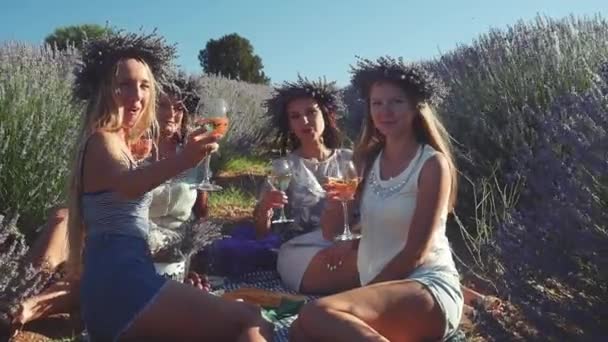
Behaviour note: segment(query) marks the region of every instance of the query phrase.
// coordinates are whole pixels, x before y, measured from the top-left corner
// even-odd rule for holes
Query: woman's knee
[[[307,303],[300,311],[298,314],[299,327],[304,331],[314,331],[316,327],[319,320],[326,320],[331,317],[331,307],[320,300]]]
[[[52,219],[60,219],[62,220],[67,219],[68,215],[68,210],[67,208],[58,206],[59,207],[54,207],[49,210],[49,218]]]

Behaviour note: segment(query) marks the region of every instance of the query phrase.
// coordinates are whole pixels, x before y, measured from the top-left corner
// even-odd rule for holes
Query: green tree
[[[253,47],[249,40],[234,33],[222,37],[216,40],[212,39],[207,42],[205,48],[199,51],[198,59],[204,71],[211,74],[218,74],[232,79],[236,79],[252,83],[268,84],[270,80],[263,71],[263,66],[261,58],[253,52]]]
[[[45,43],[55,47],[60,50],[65,50],[70,44],[79,49],[87,39],[92,39],[97,38],[106,34],[110,34],[114,32],[110,27],[94,24],[86,24],[82,25],[75,25],[56,28],[54,32],[45,38]]]

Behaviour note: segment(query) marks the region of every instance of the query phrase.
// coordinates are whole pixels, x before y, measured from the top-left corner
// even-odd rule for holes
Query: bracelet
[[[327,270],[331,272],[335,271],[338,268],[342,266],[343,263],[344,262],[340,259],[337,264],[333,264],[333,265],[329,263],[326,264]]]

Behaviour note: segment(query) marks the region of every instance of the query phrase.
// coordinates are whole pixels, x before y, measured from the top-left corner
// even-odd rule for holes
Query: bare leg
[[[162,289],[156,298],[135,320],[123,336],[127,339],[133,339],[150,337],[165,338],[169,340],[250,341],[264,341],[271,338],[272,332],[272,326],[262,318],[259,307],[240,302],[226,300],[205,293],[191,286],[170,281]]]
[[[288,340],[292,342],[305,342],[312,341],[312,340],[301,327],[300,320],[295,320],[291,325],[290,327],[289,336]]]
[[[485,296],[475,291],[464,286],[461,286],[462,291],[465,304],[474,307],[479,303],[479,304],[483,303]]]
[[[27,255],[28,261],[35,265],[48,267],[54,272],[58,266],[67,260],[67,226],[68,210],[65,208],[58,208],[52,210],[40,236],[29,250]]]
[[[360,285],[359,277],[356,264],[357,250],[348,245],[338,246],[340,245],[327,248],[321,251],[314,256],[304,273],[300,287],[300,292],[314,294],[328,294],[335,293],[352,289]],[[333,270],[327,267],[336,267]]]
[[[417,341],[427,339],[438,339],[443,335],[445,320],[441,311],[432,296],[424,286],[414,281],[402,280],[377,284],[326,297],[305,306],[302,310],[298,319],[301,330],[313,340],[318,341]]]

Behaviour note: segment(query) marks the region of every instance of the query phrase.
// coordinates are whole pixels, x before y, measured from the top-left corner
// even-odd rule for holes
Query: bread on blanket
[[[236,300],[241,299],[248,303],[260,305],[261,307],[275,308],[279,307],[283,299],[293,300],[294,301],[305,300],[305,297],[301,296],[278,292],[274,292],[256,288],[240,288],[233,291],[224,293],[221,298]]]

